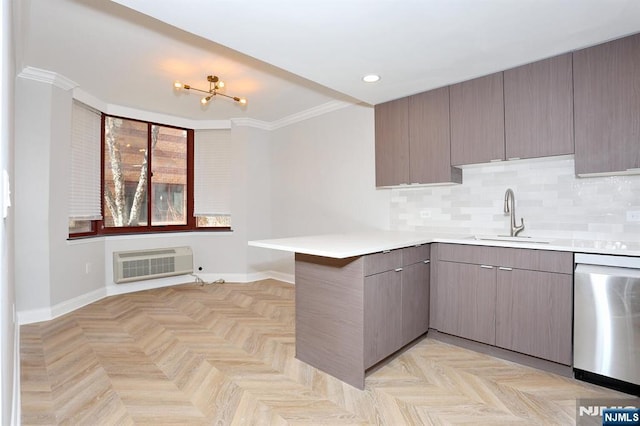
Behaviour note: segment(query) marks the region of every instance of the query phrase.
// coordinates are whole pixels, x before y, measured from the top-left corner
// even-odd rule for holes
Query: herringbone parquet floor
[[[367,377],[365,391],[358,390],[294,359],[294,286],[273,280],[246,284],[199,285],[190,284],[110,297],[48,322],[21,326],[21,374],[22,424],[115,425],[145,424],[210,425],[257,424],[272,425],[297,424],[382,424],[386,425],[451,424],[574,424],[575,398],[620,397],[618,393],[526,367],[426,338]]]

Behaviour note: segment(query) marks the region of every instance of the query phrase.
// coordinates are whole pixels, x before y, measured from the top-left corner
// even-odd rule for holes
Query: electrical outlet
[[[636,222],[640,221],[640,210],[635,210],[633,211],[627,211],[627,221],[632,222]]]
[[[420,218],[424,219],[432,217],[431,216],[431,210],[427,209],[424,209],[420,210]]]

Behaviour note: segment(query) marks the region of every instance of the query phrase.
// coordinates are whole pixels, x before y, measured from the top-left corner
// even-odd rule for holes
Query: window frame
[[[195,130],[182,127],[126,117],[102,113],[101,114],[101,151],[100,156],[101,160],[100,173],[101,212],[103,219],[91,221],[92,231],[68,234],[68,240],[99,236],[120,235],[154,234],[176,232],[230,232],[232,227],[197,227],[197,219],[194,215],[194,206],[195,164],[194,153]],[[152,216],[153,207],[151,198],[153,193],[152,188],[153,182],[151,176],[147,179],[146,199],[148,224],[141,226],[113,227],[105,227],[104,222],[105,160],[105,122],[107,117],[139,122],[147,124],[147,150],[152,153],[148,157],[148,173],[151,174],[153,161],[153,153],[151,149],[151,128],[153,125],[187,131],[187,185],[186,213],[187,223],[183,225],[153,225]]]

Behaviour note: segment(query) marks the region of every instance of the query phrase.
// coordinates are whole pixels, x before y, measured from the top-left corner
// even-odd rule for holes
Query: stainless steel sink
[[[514,242],[523,243],[528,243],[549,244],[554,240],[543,238],[524,236],[515,236],[513,237],[504,235],[474,235],[468,238],[475,240],[483,241],[481,240],[496,241]]]

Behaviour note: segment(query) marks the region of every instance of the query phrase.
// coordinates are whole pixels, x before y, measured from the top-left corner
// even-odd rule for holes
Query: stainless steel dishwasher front
[[[573,354],[576,377],[588,379],[585,373],[616,381],[622,381],[621,385],[629,384],[635,394],[640,384],[640,258],[617,256],[608,256],[585,254],[576,254],[575,261],[576,265],[574,277],[574,347]]]

